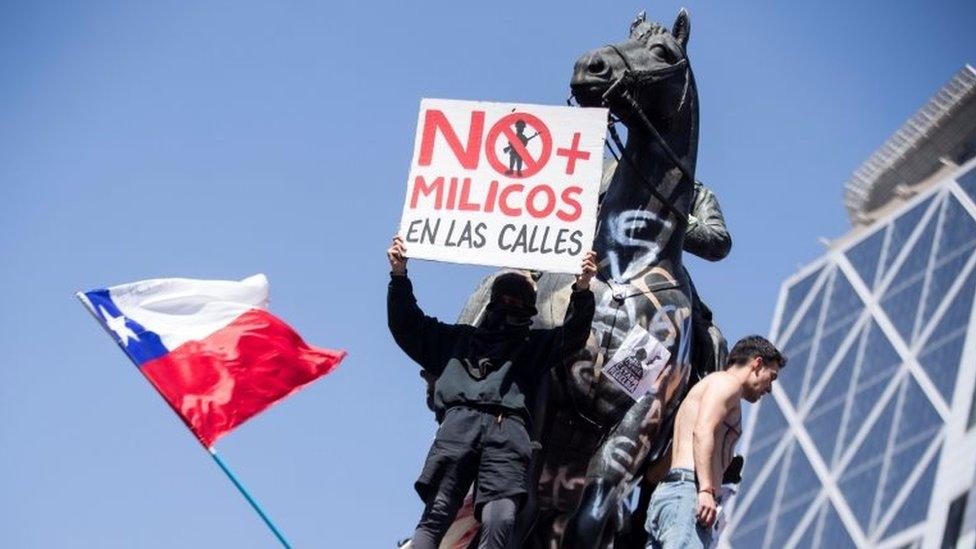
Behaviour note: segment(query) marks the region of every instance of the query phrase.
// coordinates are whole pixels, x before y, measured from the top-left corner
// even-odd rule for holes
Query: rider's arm
[[[684,250],[697,256],[710,261],[719,261],[728,255],[732,244],[731,237],[727,229],[724,217],[715,194],[711,190],[700,183],[696,182],[696,190],[693,202],[691,214],[683,246]]]
[[[715,375],[703,392],[693,430],[693,439],[692,444],[693,456],[699,491],[712,491],[712,496],[719,486],[720,479],[714,478],[713,458],[719,429],[725,418],[735,409],[741,396],[741,388],[734,378],[723,375]]]

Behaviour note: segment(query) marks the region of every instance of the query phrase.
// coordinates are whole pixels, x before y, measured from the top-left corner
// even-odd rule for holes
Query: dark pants
[[[480,548],[503,548],[512,529],[518,501],[526,494],[526,474],[531,452],[530,440],[523,422],[520,418],[495,414],[470,408],[454,407],[447,411],[435,438],[416,487],[426,506],[413,538],[412,546],[416,549],[436,549],[455,517],[471,485],[475,483],[475,517],[482,522]]]

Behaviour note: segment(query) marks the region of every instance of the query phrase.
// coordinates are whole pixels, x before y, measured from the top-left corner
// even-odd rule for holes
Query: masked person
[[[485,317],[478,326],[443,323],[424,314],[416,302],[406,270],[406,249],[398,236],[386,253],[392,268],[388,294],[388,324],[395,341],[405,353],[436,378],[433,401],[440,425],[415,488],[426,506],[410,544],[413,549],[436,549],[453,521],[471,485],[475,483],[475,516],[481,523],[479,548],[503,548],[512,530],[518,507],[527,491],[527,470],[531,454],[531,443],[527,428],[536,387],[546,372],[583,348],[589,335],[595,304],[589,284],[596,271],[595,252],[588,252],[582,263],[582,274],[576,278],[564,324],[554,329],[531,329],[532,317],[537,313],[534,283],[520,273],[504,273],[494,280]]]

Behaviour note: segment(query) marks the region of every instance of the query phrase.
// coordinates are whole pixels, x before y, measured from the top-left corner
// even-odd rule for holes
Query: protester
[[[537,312],[535,287],[529,278],[516,272],[501,274],[494,281],[485,317],[478,326],[447,324],[425,315],[416,303],[406,268],[406,250],[402,240],[396,236],[387,252],[392,271],[388,294],[388,324],[396,343],[426,371],[437,377],[434,393],[434,408],[441,423],[415,486],[426,506],[410,544],[415,549],[435,549],[452,523],[472,483],[476,481],[475,496],[475,515],[481,522],[479,548],[503,548],[513,528],[517,509],[527,491],[527,470],[531,454],[531,442],[527,431],[534,394],[543,374],[583,348],[588,337],[595,307],[589,284],[597,270],[594,252],[589,252],[582,261],[582,274],[577,276],[563,326],[551,329],[531,329],[532,318]]]
[[[753,403],[769,392],[787,360],[774,345],[761,336],[748,336],[737,342],[730,353],[726,369],[707,376],[692,388],[679,407],[673,432],[672,468],[657,487],[652,497],[645,527],[649,534],[647,547],[666,549],[691,548],[707,548],[711,543],[717,505],[715,497],[726,469],[732,463],[734,447],[741,433],[741,399]]]

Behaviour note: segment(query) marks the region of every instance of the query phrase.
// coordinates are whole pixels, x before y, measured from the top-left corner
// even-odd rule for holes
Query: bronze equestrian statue
[[[599,296],[599,311],[586,349],[548,379],[536,406],[533,439],[539,442],[531,473],[539,487],[523,510],[512,547],[644,547],[643,512],[658,478],[658,470],[667,467],[673,414],[690,385],[725,363],[727,347],[719,329],[712,323],[711,312],[701,303],[681,262],[681,249],[715,262],[727,256],[732,244],[714,193],[693,179],[697,148],[698,95],[685,50],[691,29],[687,12],[681,9],[671,30],[647,21],[642,12],[631,26],[630,40],[585,54],[576,64],[571,87],[581,106],[609,106],[613,120],[628,127],[628,140],[624,146],[611,125],[611,135],[623,156],[605,170],[595,248],[604,260],[594,290]],[[598,373],[633,327],[640,325],[668,347],[671,360],[652,393],[635,402]],[[572,276],[532,273],[539,291],[537,326],[553,326],[565,312]],[[463,510],[444,545],[459,549],[476,542],[477,523]],[[483,313],[494,274],[470,297],[458,321],[477,325]],[[631,518],[622,502],[639,482],[642,494]]]
[[[627,126],[627,142],[622,144],[612,124],[609,132],[620,150],[620,162],[601,191],[595,248],[602,263],[592,287],[597,297],[597,312],[587,347],[562,369],[555,369],[540,393],[535,413],[533,440],[542,442],[534,457],[531,473],[539,484],[520,518],[515,546],[585,548],[632,545],[617,536],[629,528],[643,528],[642,524],[629,525],[620,505],[654,462],[667,455],[672,417],[692,378],[692,287],[681,259],[693,199],[698,198],[694,176],[698,143],[698,94],[686,51],[690,32],[689,14],[682,8],[670,30],[639,15],[631,25],[629,40],[590,51],[576,62],[571,83],[572,95],[581,106],[608,106],[613,121]],[[600,372],[634,326],[640,326],[665,345],[671,356],[653,391],[635,401]],[[535,273],[538,287],[538,327],[556,326],[566,311],[573,276]],[[476,325],[483,311],[493,275],[470,297],[458,321]],[[719,331],[703,329],[712,360],[698,369],[712,370],[725,344]],[[707,259],[721,259],[729,250],[722,251]]]

